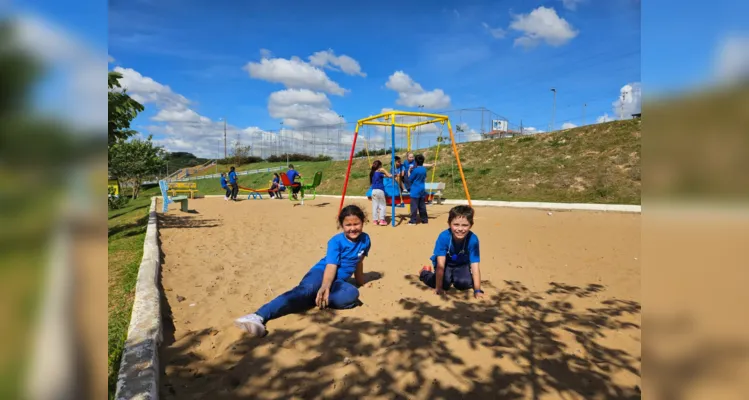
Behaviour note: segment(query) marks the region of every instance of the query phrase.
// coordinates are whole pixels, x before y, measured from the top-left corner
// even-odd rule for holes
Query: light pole
[[[555,122],[555,118],[556,98],[556,94],[557,92],[555,88],[551,88],[551,91],[554,93],[553,98],[553,107],[552,116],[551,127],[550,131],[554,131],[555,127],[554,128]]]
[[[288,169],[289,162],[289,158],[288,149],[286,149],[286,154],[287,162],[286,166]],[[280,132],[279,132],[282,137],[283,134],[283,121],[280,122],[281,128]],[[284,147],[285,149],[285,146]]]
[[[587,103],[584,103],[583,108],[583,116],[582,120],[583,124],[581,125],[585,125],[585,118]]]
[[[338,131],[338,143],[336,149],[336,154],[338,155],[340,147],[341,133],[342,128],[345,122],[344,116],[342,115],[338,115],[341,120]]]

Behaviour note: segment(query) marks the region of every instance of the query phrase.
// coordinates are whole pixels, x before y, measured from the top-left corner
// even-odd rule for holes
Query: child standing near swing
[[[254,336],[263,337],[266,333],[265,324],[271,320],[292,313],[300,312],[316,306],[322,309],[329,307],[335,309],[348,309],[356,307],[359,303],[359,289],[345,281],[353,275],[358,286],[366,284],[363,272],[363,261],[370,251],[371,243],[369,235],[363,232],[363,226],[366,218],[364,212],[357,205],[348,205],[342,209],[338,216],[338,226],[344,231],[333,236],[328,242],[326,255],[310,269],[297,286],[264,305],[254,313],[243,316],[235,320],[235,325]]]
[[[375,160],[372,165],[370,173],[370,181],[372,192],[371,192],[373,212],[373,223],[376,225],[384,226],[388,225],[385,219],[386,200],[385,195],[384,177],[391,177],[393,176],[384,169],[380,160]]]

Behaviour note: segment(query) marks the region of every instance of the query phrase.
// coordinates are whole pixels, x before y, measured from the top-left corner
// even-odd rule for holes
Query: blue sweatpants
[[[298,285],[292,289],[280,295],[273,300],[261,307],[256,313],[263,318],[265,322],[289,314],[304,311],[314,307],[317,294],[322,285],[324,270],[312,269],[306,274]],[[335,309],[347,309],[355,307],[358,303],[359,291],[354,285],[342,280],[335,280],[331,286],[329,298],[329,307]]]
[[[458,267],[445,267],[443,278],[443,289],[447,291],[452,285],[458,290],[465,290],[473,287],[473,281],[469,263]],[[436,273],[434,272],[423,270],[420,275],[420,280],[430,287],[432,288],[436,288]]]

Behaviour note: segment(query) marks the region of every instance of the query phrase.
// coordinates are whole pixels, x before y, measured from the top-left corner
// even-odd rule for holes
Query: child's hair
[[[474,222],[473,217],[474,219],[474,210],[472,207],[465,205],[459,205],[452,208],[449,212],[448,221],[449,225],[454,219],[459,217],[466,218],[470,225],[473,226]]]
[[[219,175],[222,177],[226,176],[226,173],[223,172]]]
[[[422,154],[419,154],[415,156],[415,159],[417,166],[421,166],[424,164],[425,158]]]
[[[364,224],[366,221],[366,215],[362,209],[356,205],[351,204],[344,207],[339,214],[337,219],[339,228],[342,228],[343,222],[347,216],[357,216]]]
[[[401,161],[401,157],[399,156],[395,156],[395,160],[396,162]]]
[[[235,167],[233,166],[229,168],[231,169],[229,170],[234,171],[235,169]]]
[[[378,169],[382,167],[382,162],[379,160],[375,160],[372,165],[371,170],[369,176],[370,180],[370,184],[372,183],[374,174]]]
[[[294,169],[294,165],[293,164],[289,164],[288,167],[290,169]]]
[[[274,172],[274,174],[273,172],[274,177],[279,178],[279,174]]]

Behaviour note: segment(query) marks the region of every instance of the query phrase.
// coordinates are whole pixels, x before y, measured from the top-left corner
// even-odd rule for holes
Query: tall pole
[[[391,171],[395,171],[395,114],[392,114],[391,121]],[[394,195],[391,199],[391,226],[395,227],[395,198]],[[395,183],[395,176],[391,180],[393,193],[395,193],[396,188]]]
[[[223,118],[224,126],[224,158],[227,158],[227,142],[226,123],[226,118]]]
[[[550,90],[554,93],[553,98],[553,107],[552,116],[551,127],[550,131],[554,131],[555,127],[555,118],[556,98],[556,93],[557,93],[555,88],[553,88]]]

